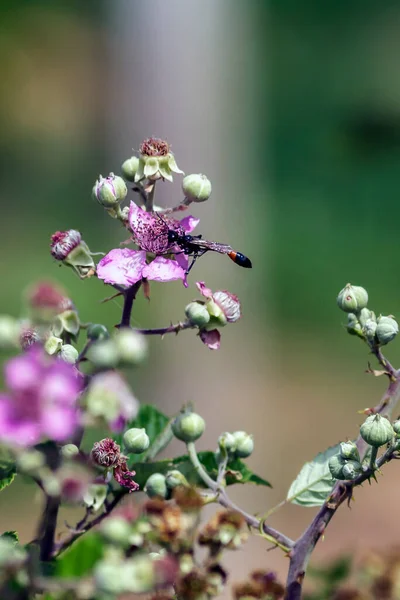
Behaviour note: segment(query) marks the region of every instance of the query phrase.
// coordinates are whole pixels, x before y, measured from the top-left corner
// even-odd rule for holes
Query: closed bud
[[[367,321],[366,321],[363,329],[366,337],[370,342],[374,341],[377,327],[377,322],[372,319],[367,319]]]
[[[344,458],[349,460],[360,461],[360,457],[359,452],[355,443],[351,441],[347,441],[349,442],[342,442],[340,445],[340,455]]]
[[[204,303],[193,301],[186,306],[185,311],[186,316],[191,323],[199,327],[204,327],[210,320],[210,315]]]
[[[351,460],[347,461],[346,460],[346,464],[343,466],[342,473],[343,477],[347,480],[352,480],[359,476],[362,472],[362,468],[361,464],[357,461]]]
[[[180,486],[189,487],[189,484],[186,478],[180,471],[176,470],[171,470],[166,473],[166,484],[169,489],[175,489],[175,488]]]
[[[127,181],[134,182],[136,174],[139,168],[139,157],[133,156],[124,161],[121,167],[121,170],[123,175]]]
[[[130,529],[129,525],[126,520],[122,517],[116,516],[110,516],[103,521],[101,525],[99,530],[103,538],[108,542],[115,545],[124,547],[128,547],[130,544]]]
[[[150,440],[144,428],[131,428],[124,433],[123,437],[123,441],[125,452],[130,453],[139,454],[147,450],[150,444]]]
[[[127,188],[124,179],[111,173],[108,177],[104,178],[100,175],[93,188],[92,192],[95,199],[103,206],[107,209],[114,208],[122,202],[127,195]]]
[[[215,329],[217,327],[225,326],[228,322],[223,310],[212,298],[206,302],[206,307],[208,312],[211,317],[205,328],[209,330]]]
[[[390,342],[395,338],[399,331],[398,324],[395,319],[389,316],[381,316],[377,318],[376,336],[380,344],[384,345]]]
[[[252,453],[254,449],[254,445],[253,436],[249,434],[244,431],[237,431],[233,433],[236,444],[236,449],[235,453],[237,457],[241,458],[245,458],[249,457]]]
[[[46,463],[45,457],[43,453],[37,450],[27,450],[18,456],[17,463],[17,467],[20,472],[30,476],[34,476],[38,474],[38,472]]]
[[[329,470],[333,478],[341,480],[347,479],[343,474],[343,468],[346,463],[346,459],[339,454],[336,455],[332,456],[329,460],[328,464]]]
[[[93,363],[94,367],[95,366],[99,368],[112,368],[116,367],[118,363],[119,355],[116,345],[112,339],[107,339],[105,340],[97,341],[88,349],[86,357]]]
[[[160,473],[153,473],[148,479],[144,487],[144,491],[148,496],[148,497],[152,498],[157,496],[163,498],[167,498],[168,492],[166,481],[166,479],[164,475]]]
[[[374,415],[370,415],[360,427],[360,434],[366,443],[374,447],[380,447],[390,442],[394,436],[394,431],[392,426],[388,419],[378,414]]]
[[[56,231],[51,237],[51,242],[50,246],[52,256],[56,259],[73,268],[81,279],[91,277],[95,272],[95,265],[89,248],[86,243],[82,240],[80,232],[72,229],[65,231]]]
[[[353,335],[357,335],[361,336],[362,334],[362,327],[357,316],[353,313],[349,313],[346,327],[349,334]]]
[[[71,364],[75,364],[76,363],[79,356],[77,349],[70,344],[64,344],[61,348],[59,353],[59,357],[66,362]]]
[[[186,199],[187,198],[194,202],[202,202],[208,200],[211,194],[212,190],[211,182],[209,180],[205,175],[201,174],[191,174],[184,177],[182,184],[182,189]]]
[[[396,438],[400,438],[400,419],[398,419],[398,420],[394,422],[392,426],[396,436]]]
[[[237,439],[234,434],[228,432],[224,432],[219,436],[218,440],[218,444],[219,448],[222,452],[224,451],[229,454],[230,453],[234,453],[237,447]]]
[[[119,362],[125,365],[137,365],[143,362],[147,355],[147,344],[145,336],[135,332],[126,327],[119,330],[118,331],[113,338],[118,354]]]
[[[67,444],[61,447],[61,453],[64,459],[72,459],[79,455],[79,448],[74,444]]]
[[[20,333],[20,325],[17,320],[12,317],[8,315],[0,315],[0,349],[7,349],[12,348],[18,346],[19,337]]]
[[[109,338],[109,334],[108,330],[104,325],[100,324],[90,324],[87,329],[87,336],[88,340],[95,341],[101,340]]]
[[[15,539],[3,534],[0,538],[0,568],[2,572],[2,579],[4,579],[8,571],[16,570],[24,564],[27,558],[27,551],[19,545],[15,540]]]
[[[190,412],[179,414],[172,424],[172,431],[176,438],[186,443],[194,442],[201,437],[205,429],[205,421],[200,415]]]
[[[364,327],[367,321],[371,319],[372,321],[376,322],[376,318],[375,313],[367,308],[363,308],[357,316],[360,323],[362,327]]]
[[[367,291],[363,288],[359,286],[354,286],[348,283],[339,293],[337,299],[337,303],[340,309],[346,312],[351,313],[357,313],[367,306],[368,300],[368,295]]]
[[[142,555],[134,558],[129,558],[123,562],[120,572],[120,576],[123,588],[127,592],[135,594],[142,594],[152,591],[156,583],[156,574],[154,565],[155,563],[147,556]]]

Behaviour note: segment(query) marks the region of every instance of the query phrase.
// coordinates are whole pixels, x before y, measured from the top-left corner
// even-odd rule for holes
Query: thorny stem
[[[374,469],[369,468],[355,480],[350,482],[337,482],[330,496],[321,508],[311,523],[295,543],[290,553],[290,563],[285,600],[300,600],[304,578],[309,559],[317,543],[324,532],[327,526],[339,507],[346,499],[350,501],[353,488],[359,485],[374,475]],[[382,353],[380,347],[372,347],[372,351],[389,375],[390,383],[380,402],[371,412],[375,414],[390,416],[400,397],[400,370],[396,371]],[[391,446],[388,451],[379,458],[376,465],[377,469],[393,457],[394,450]],[[359,436],[355,442],[362,460],[368,448],[366,442]]]
[[[239,507],[230,499],[222,485],[211,478],[205,470],[199,459],[193,442],[187,444],[189,458],[195,470],[206,486],[210,488],[216,495],[216,499],[222,506],[234,510],[242,515],[249,526],[258,530],[273,539],[273,543],[288,552],[293,547],[294,543],[291,539],[273,528],[268,526],[263,522],[254,516],[248,513]]]
[[[38,536],[40,548],[40,560],[43,562],[47,562],[51,560],[54,547],[54,540],[57,523],[58,514],[60,506],[60,497],[46,496],[46,504],[41,523],[39,527],[39,534]]]
[[[180,330],[192,329],[197,327],[190,322],[186,321],[184,322],[180,322],[176,324],[172,324],[168,327],[152,329],[135,329],[136,332],[145,335],[160,335],[162,336],[169,333],[174,333],[178,334]]]
[[[120,324],[118,326],[119,328],[124,326],[128,327],[130,326],[131,314],[134,301],[136,297],[138,291],[143,281],[140,280],[124,291],[124,303],[122,316]]]

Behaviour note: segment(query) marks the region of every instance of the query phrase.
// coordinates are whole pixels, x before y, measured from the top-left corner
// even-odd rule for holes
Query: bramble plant
[[[300,599],[309,558],[335,513],[343,502],[350,504],[356,487],[374,479],[387,462],[400,457],[400,421],[389,420],[400,394],[400,374],[383,355],[382,347],[392,341],[399,331],[393,316],[377,316],[369,307],[366,289],[348,284],[337,296],[338,307],[348,314],[347,331],[362,340],[382,368],[367,372],[387,377],[389,386],[376,407],[363,410],[364,418],[356,441],[348,440],[326,450],[302,468],[283,502],[258,518],[232,502],[227,489],[232,484],[271,486],[267,480],[251,471],[245,462],[254,450],[253,436],[245,431],[222,432],[216,443],[217,451],[197,452],[195,444],[207,427],[202,416],[186,405],[177,416],[168,417],[150,404],[139,404],[123,374],[140,366],[147,358],[146,336],[193,330],[209,350],[220,349],[222,328],[241,319],[240,299],[228,291],[211,291],[202,280],[195,283],[200,297],[183,308],[181,322],[156,329],[138,329],[131,326],[131,316],[137,294],[150,295],[150,283],[180,280],[187,288],[189,273],[197,258],[209,250],[228,255],[238,266],[252,267],[248,258],[224,244],[209,242],[191,234],[200,220],[190,215],[178,220],[173,215],[210,198],[212,185],[205,175],[191,174],[182,179],[183,200],[176,206],[162,208],[154,203],[156,186],[172,180],[174,174],[182,174],[167,143],[151,137],[141,144],[139,155],[127,159],[122,166],[122,176],[99,177],[93,188],[93,196],[113,220],[129,232],[121,236],[121,247],[110,250],[97,261],[78,230],[58,231],[51,236],[51,255],[85,280],[95,276],[113,289],[112,296],[124,299],[121,320],[113,332],[98,323],[81,323],[76,303],[57,285],[43,281],[31,287],[27,295],[27,313],[22,321],[6,315],[0,317],[0,348],[17,351],[4,365],[6,391],[0,395],[1,490],[10,485],[17,475],[30,479],[42,492],[45,504],[32,542],[20,545],[17,532],[7,531],[0,538],[0,598],[11,600],[33,598],[111,599],[132,593],[156,599],[204,600],[220,596],[229,578],[223,564],[224,551],[242,548],[250,531],[289,557],[289,573],[284,587],[268,569],[251,572],[247,581],[232,586],[235,600]],[[270,515],[287,502],[319,509],[302,535],[296,541],[267,524]],[[64,503],[82,508],[81,520],[65,530],[59,522],[59,509]],[[178,457],[163,460],[158,457],[174,437],[185,444],[185,451]],[[87,447],[85,432],[106,428],[108,436]],[[202,522],[202,508],[212,503],[221,506],[207,523]],[[148,495],[131,504],[122,500],[140,492]],[[125,207],[129,187],[136,198]],[[356,591],[350,598],[364,598]],[[326,590],[319,598],[331,597]],[[325,581],[333,581],[330,571]]]

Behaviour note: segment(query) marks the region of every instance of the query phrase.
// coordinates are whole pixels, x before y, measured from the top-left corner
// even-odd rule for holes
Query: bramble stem
[[[162,336],[169,333],[174,333],[178,334],[180,330],[192,329],[197,327],[188,321],[180,322],[176,324],[163,328],[147,329],[139,329],[135,328],[135,331],[144,335],[160,335]]]
[[[130,326],[131,314],[134,301],[136,298],[137,293],[142,283],[140,280],[124,291],[124,303],[122,316],[120,324],[118,326],[119,328],[124,326],[128,327]]]
[[[145,210],[148,212],[152,212],[154,209],[154,198],[156,185],[156,181],[154,181],[152,186],[150,190],[147,194],[147,198],[145,204]]]
[[[53,553],[55,533],[56,530],[58,514],[60,506],[60,498],[58,497],[46,496],[46,505],[43,514],[42,521],[40,525],[40,531],[39,535],[40,545],[40,559],[42,562],[46,562],[50,561]]]

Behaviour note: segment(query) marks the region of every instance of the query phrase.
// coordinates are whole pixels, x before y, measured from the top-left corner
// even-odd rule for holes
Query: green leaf
[[[205,487],[202,481],[198,476],[194,468],[187,455],[150,463],[134,463],[133,467],[137,474],[135,479],[142,490],[149,476],[154,473],[161,473],[165,474],[172,469],[177,469],[184,475],[190,484],[200,487]],[[228,464],[227,473],[227,485],[231,485],[237,483],[252,483],[271,487],[269,482],[253,473],[241,459],[235,459]],[[218,467],[214,452],[208,451],[198,453],[199,460],[205,468],[207,472],[212,478],[217,479]]]
[[[326,566],[320,567],[309,566],[307,573],[310,578],[316,580],[317,584],[318,585],[312,586],[317,588],[317,592],[305,596],[305,600],[331,600],[337,590],[339,585],[343,582],[350,576],[352,564],[352,558],[348,555],[343,555]]]
[[[0,491],[11,484],[14,479],[16,473],[16,469],[15,462],[11,454],[8,449],[3,446],[0,446]]]
[[[18,535],[16,531],[7,531],[0,535],[1,538],[7,538],[15,542],[15,543],[19,543],[19,539]]]
[[[329,496],[336,482],[332,477],[328,465],[329,459],[334,455],[338,453],[340,449],[340,444],[329,448],[324,452],[319,453],[311,462],[305,463],[297,477],[291,485],[287,495],[287,500],[294,504],[308,507],[321,506]]]
[[[151,405],[141,405],[138,414],[135,419],[128,423],[125,429],[136,428],[144,428],[150,439],[150,448],[158,437],[169,426],[170,419],[153,406]],[[129,462],[133,464],[140,462],[145,458],[149,451],[132,456]],[[113,438],[118,444],[122,445],[122,434],[120,434],[113,437]],[[168,440],[167,438],[165,445],[170,441],[172,434]],[[164,448],[160,447],[159,452]]]
[[[54,575],[60,577],[71,578],[80,577],[88,573],[102,557],[103,553],[103,545],[102,540],[98,534],[92,533],[87,533],[80,538],[67,550],[66,550],[56,562]]]

